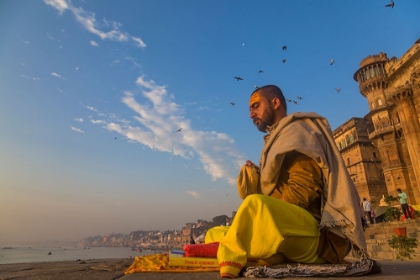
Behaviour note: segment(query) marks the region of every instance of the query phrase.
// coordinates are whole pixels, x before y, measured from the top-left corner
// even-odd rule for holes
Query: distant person
[[[190,236],[190,244],[196,244],[196,243],[193,238],[194,237]]]
[[[369,201],[365,198],[363,198],[363,208],[365,215],[369,221],[370,224],[373,224],[373,221],[371,216],[372,208],[371,202]]]
[[[374,210],[372,210],[371,213],[371,217],[373,221],[374,224],[376,224],[376,214]]]
[[[407,196],[405,192],[404,192],[399,188],[397,189],[399,201],[401,205],[402,211],[403,212],[405,217],[407,220],[411,219],[411,215],[410,210],[407,203]]]

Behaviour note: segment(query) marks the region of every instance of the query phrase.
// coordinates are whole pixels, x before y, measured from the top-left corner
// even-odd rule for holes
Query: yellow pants
[[[217,256],[220,266],[220,272],[222,277],[237,277],[240,271],[247,262],[248,259],[266,259],[271,257],[280,253],[290,261],[304,263],[323,263],[326,261],[318,257],[317,251],[320,233],[318,227],[318,223],[312,215],[302,208],[275,198],[263,195],[254,194],[246,197],[239,208],[231,226],[227,227],[221,226],[210,229],[206,234],[205,243],[220,242]]]

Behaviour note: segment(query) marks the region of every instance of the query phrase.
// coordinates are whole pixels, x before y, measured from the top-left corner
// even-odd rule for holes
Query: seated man
[[[346,168],[334,141],[328,122],[316,113],[295,113],[288,116],[285,99],[280,89],[272,84],[257,89],[252,94],[250,100],[250,116],[259,130],[268,134],[264,136],[264,145],[260,159],[260,167],[248,161],[242,168],[238,178],[238,191],[243,201],[230,227],[216,227],[207,231],[205,243],[219,242],[218,256],[221,277],[236,278],[248,259],[264,259],[272,264],[287,261],[303,263],[341,263],[352,247],[360,257],[367,258],[366,243],[361,222],[363,214],[359,205],[360,198]]]

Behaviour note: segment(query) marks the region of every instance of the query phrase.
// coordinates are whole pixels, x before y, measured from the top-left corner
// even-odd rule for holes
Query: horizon
[[[132,2],[100,2],[96,0],[47,0],[29,1],[0,1],[0,36],[6,40],[0,46],[1,72],[0,95],[0,247],[15,242],[76,239],[116,232],[130,232],[140,228],[144,230],[167,230],[198,219],[208,220],[219,215],[229,215],[242,203],[236,191],[236,177],[242,164],[248,159],[258,163],[264,135],[255,128],[249,116],[249,97],[256,87],[271,84],[279,85],[287,99],[296,100],[298,104],[288,103],[288,114],[300,111],[318,113],[327,119],[333,130],[354,117],[362,118],[370,112],[367,101],[361,94],[353,76],[363,58],[383,52],[392,57],[400,58],[420,37],[419,0],[396,1],[393,9],[384,6],[390,1],[328,1],[320,3],[303,1],[224,1],[220,0],[180,1],[147,0]]]

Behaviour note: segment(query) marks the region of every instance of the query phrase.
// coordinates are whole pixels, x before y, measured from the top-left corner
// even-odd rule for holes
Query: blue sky
[[[362,117],[368,113],[368,103],[359,93],[358,85],[352,78],[363,58],[381,52],[399,58],[420,38],[419,1],[396,1],[393,9],[384,7],[390,1],[206,1],[176,1],[150,0],[144,1],[52,0],[36,1],[0,1],[0,159],[0,245],[12,242],[60,239],[74,239],[115,232],[128,233],[133,230],[180,229],[184,223],[226,214],[230,215],[241,204],[234,185],[240,166],[247,158],[258,163],[263,134],[257,131],[249,118],[248,99],[255,86],[277,84],[288,99],[295,100],[300,104],[288,103],[289,113],[300,111],[314,111],[326,117],[334,129],[352,117]],[[241,76],[243,81],[235,81],[234,76]]]

